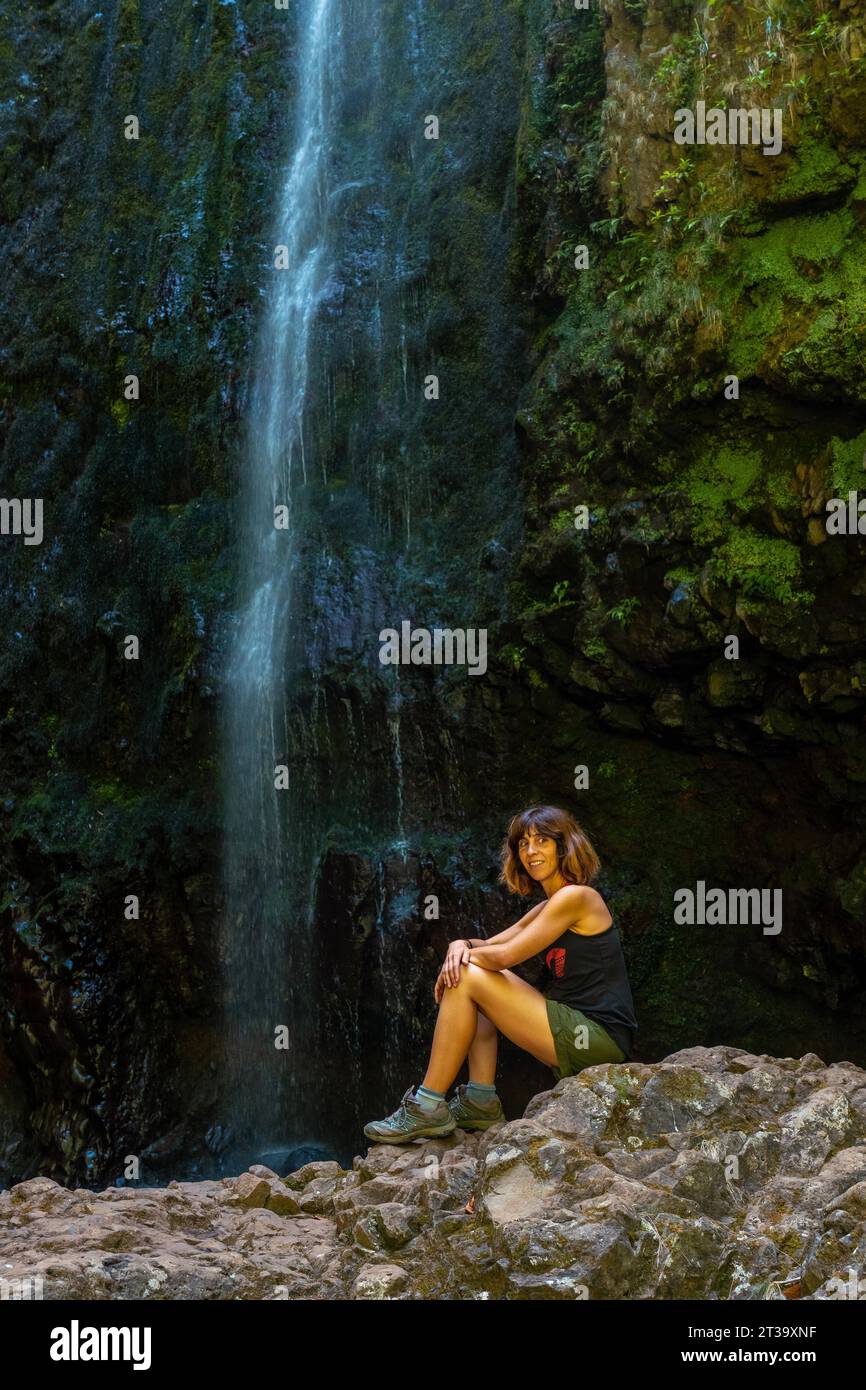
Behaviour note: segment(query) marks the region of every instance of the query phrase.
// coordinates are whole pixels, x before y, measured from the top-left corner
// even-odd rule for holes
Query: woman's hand
[[[469,955],[470,949],[463,940],[451,942],[434,989],[435,1003],[439,1003],[446,987],[453,987],[458,984],[462,965],[469,963]]]
[[[459,983],[461,965],[469,963],[469,957],[470,949],[464,940],[458,940],[450,943],[442,969],[447,984],[452,987]]]

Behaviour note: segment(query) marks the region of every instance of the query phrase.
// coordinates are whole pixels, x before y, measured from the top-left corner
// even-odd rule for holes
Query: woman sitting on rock
[[[363,1127],[367,1139],[400,1144],[416,1137],[448,1135],[456,1128],[483,1130],[505,1118],[496,1090],[497,1030],[551,1068],[557,1080],[602,1062],[621,1062],[630,1058],[637,1022],[618,930],[600,893],[589,885],[600,869],[599,860],[583,830],[566,811],[542,805],[522,812],[511,819],[502,848],[502,882],[525,898],[538,886],[545,892],[545,901],[532,907],[517,923],[487,941],[472,939],[452,942],[433,991],[439,1010],[428,1067],[422,1084],[413,1092],[410,1086],[394,1114]],[[543,952],[545,965],[544,992],[539,992],[509,968]],[[458,1086],[450,1103],[445,1093],[467,1059],[470,1083]]]

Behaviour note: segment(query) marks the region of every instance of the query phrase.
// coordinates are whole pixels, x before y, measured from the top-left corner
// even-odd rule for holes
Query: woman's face
[[[521,838],[518,846],[521,863],[531,879],[538,883],[557,873],[558,865],[556,841],[552,838],[531,828]]]

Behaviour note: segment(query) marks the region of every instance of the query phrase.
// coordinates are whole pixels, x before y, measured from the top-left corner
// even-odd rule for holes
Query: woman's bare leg
[[[467,1059],[470,1081],[482,1084],[495,1084],[495,1078],[498,1048],[498,1033],[496,1028],[479,1008],[477,1012],[477,1026],[475,1036],[468,1050]]]
[[[445,1093],[458,1073],[476,1035],[480,1007],[494,1027],[546,1065],[553,1067],[559,1065],[548,1020],[545,997],[517,975],[507,970],[496,973],[471,964],[462,966],[459,983],[453,987],[446,987],[441,998],[428,1067],[422,1084],[429,1089]]]

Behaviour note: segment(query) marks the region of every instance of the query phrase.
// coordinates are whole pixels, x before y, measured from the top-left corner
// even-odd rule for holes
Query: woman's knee
[[[485,982],[485,978],[490,973],[480,966],[469,963],[461,968],[458,983],[454,988],[467,992],[473,997],[483,989]]]

